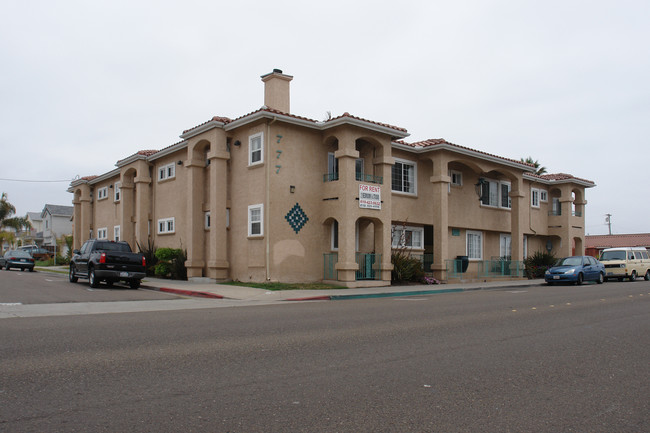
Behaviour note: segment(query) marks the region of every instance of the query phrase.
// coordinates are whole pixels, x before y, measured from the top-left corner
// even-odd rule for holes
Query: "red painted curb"
[[[325,295],[323,296],[308,297],[300,298],[296,298],[286,299],[286,301],[302,301],[321,300],[331,300],[331,298],[329,295]]]
[[[193,296],[207,298],[219,299],[223,299],[224,296],[212,293],[206,292],[186,290],[179,289],[165,288],[162,287],[158,289],[161,291],[176,294],[189,296]]]

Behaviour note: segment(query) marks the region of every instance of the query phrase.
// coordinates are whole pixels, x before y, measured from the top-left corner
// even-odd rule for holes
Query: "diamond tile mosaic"
[[[290,211],[285,215],[285,219],[289,222],[289,224],[296,234],[301,230],[309,219],[303,210],[297,202]]]

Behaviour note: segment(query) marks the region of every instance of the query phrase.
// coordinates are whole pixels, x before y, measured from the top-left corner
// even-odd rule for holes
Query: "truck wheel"
[[[75,283],[78,281],[78,277],[77,277],[75,272],[74,265],[71,264],[69,270],[69,280],[71,283]]]
[[[141,281],[139,280],[131,280],[129,283],[130,288],[133,289],[137,289],[140,287]]]
[[[636,271],[632,271],[632,272],[629,278],[629,281],[632,282],[636,280]]]
[[[644,280],[649,281],[650,279],[650,270],[647,270],[644,277]]]
[[[96,277],[94,268],[91,268],[89,271],[89,283],[91,288],[95,288],[99,287],[99,281]]]

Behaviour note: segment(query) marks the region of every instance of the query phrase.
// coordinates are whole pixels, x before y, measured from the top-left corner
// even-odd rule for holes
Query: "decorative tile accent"
[[[289,222],[289,224],[296,234],[299,232],[309,219],[298,203],[296,203],[290,211],[285,215],[285,219]]]

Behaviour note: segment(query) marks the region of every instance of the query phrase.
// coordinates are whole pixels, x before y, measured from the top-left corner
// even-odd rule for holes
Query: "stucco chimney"
[[[290,113],[290,82],[293,78],[293,76],[283,74],[282,70],[274,69],[272,73],[261,76],[262,80],[265,84],[264,97],[264,105],[269,108],[277,110],[286,113]]]

